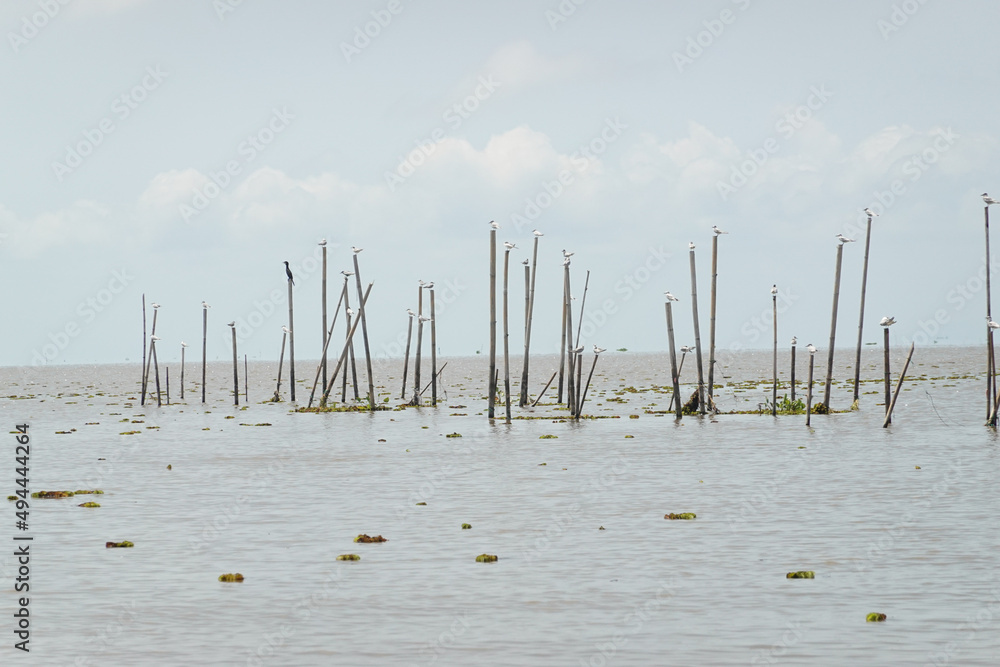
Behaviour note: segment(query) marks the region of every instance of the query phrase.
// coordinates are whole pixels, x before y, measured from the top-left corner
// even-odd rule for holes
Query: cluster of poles
[[[363,290],[358,256],[362,248],[352,247],[353,269],[341,271],[344,280],[339,299],[331,321],[328,314],[327,282],[328,264],[326,239],[319,241],[322,251],[322,283],[321,288],[322,332],[322,350],[307,406],[312,408],[321,379],[322,383],[319,405],[325,408],[337,382],[341,377],[341,403],[347,403],[349,374],[355,401],[360,401],[357,367],[353,339],[360,324],[362,334],[368,385],[367,402],[370,410],[376,410],[374,380],[366,317],[366,305],[374,283],[370,283]],[[423,393],[430,387],[432,405],[437,405],[438,382],[442,369],[437,368],[437,351],[434,284],[419,280],[418,311],[408,310],[409,321],[401,398],[405,399],[413,320],[418,321],[413,390],[410,405],[421,405]],[[153,395],[149,382],[152,368],[157,405],[163,405],[156,348],[156,343],[161,339],[155,334],[160,304],[153,302],[152,330],[147,337],[146,299],[142,295],[143,327],[143,362],[140,401],[142,405]],[[276,388],[271,401],[281,401],[281,386],[286,345],[289,353],[289,392],[291,401],[296,402],[294,317],[294,278],[289,263],[284,261],[288,295],[288,324],[282,326],[282,337]],[[328,351],[340,312],[344,313],[346,323],[344,344],[332,373],[328,373],[329,360]],[[426,322],[430,323],[432,378],[426,387],[420,389],[423,327]],[[209,303],[202,301],[203,318],[201,400],[206,403],[207,348]],[[228,323],[232,336],[234,405],[239,405],[239,376],[236,320]],[[186,342],[181,341],[181,358],[180,400],[184,401],[185,361]],[[353,275],[358,301],[357,310],[351,309],[349,281]],[[244,401],[249,400],[248,363],[244,354]],[[166,368],[166,404],[170,403],[169,368]],[[429,295],[429,315],[423,315],[425,289]]]

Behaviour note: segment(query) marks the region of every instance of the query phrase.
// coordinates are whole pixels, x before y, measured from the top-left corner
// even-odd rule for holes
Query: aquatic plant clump
[[[866,618],[866,622],[884,622],[887,618],[886,614],[882,613],[873,612],[868,614]]]
[[[127,541],[123,541],[121,542],[106,542],[106,548],[130,548],[134,547],[134,543]]]
[[[244,576],[240,573],[227,573],[219,576],[217,581],[224,582],[244,582]]]
[[[482,562],[486,563],[498,561],[498,555],[482,554],[476,557],[476,562]]]
[[[787,579],[814,579],[814,571],[798,571],[796,572],[789,572],[785,575]]]
[[[78,505],[80,507],[93,508],[97,508],[101,507],[99,503],[93,502],[86,502]]]
[[[354,540],[355,543],[379,543],[389,541],[380,535],[373,537],[366,534],[359,534]]]
[[[103,490],[96,489],[94,490],[77,490],[73,493],[77,495],[100,494],[104,494]]]
[[[693,520],[697,517],[695,513],[669,513],[664,515],[664,519],[673,520]]]
[[[461,529],[466,530],[470,529],[472,528],[471,524],[466,523],[462,523],[464,524],[461,524]]]
[[[341,561],[360,561],[361,559],[360,555],[356,554],[341,554],[336,557],[336,560]]]
[[[70,491],[41,491],[37,492],[33,492],[31,495],[32,498],[65,498],[74,496],[74,492]]]

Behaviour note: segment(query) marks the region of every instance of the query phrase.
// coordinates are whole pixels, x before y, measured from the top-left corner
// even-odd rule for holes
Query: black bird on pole
[[[284,261],[286,272],[287,277],[290,282],[294,285],[294,281],[292,272],[289,266],[289,262],[288,261]]]

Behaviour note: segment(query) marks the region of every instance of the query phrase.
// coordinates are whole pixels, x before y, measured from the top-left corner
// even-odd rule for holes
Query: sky
[[[750,0],[675,2],[587,0],[487,3],[397,0],[339,3],[310,0],[6,0],[0,7],[0,270],[4,306],[0,366],[133,362],[142,356],[142,298],[159,304],[160,361],[179,360],[181,340],[199,360],[203,299],[209,308],[208,359],[231,358],[230,321],[237,321],[240,357],[277,360],[288,310],[284,260],[294,272],[296,358],[318,358],[322,344],[320,238],[328,239],[329,310],[334,311],[356,245],[363,283],[374,282],[366,313],[372,352],[377,358],[401,357],[410,308],[417,309],[418,280],[435,281],[437,342],[442,356],[488,353],[490,220],[498,221],[498,304],[502,304],[503,242],[510,241],[510,348],[523,350],[524,260],[531,257],[533,230],[540,229],[532,352],[559,350],[563,250],[570,251],[575,318],[587,287],[582,341],[614,350],[665,351],[664,290],[674,292],[678,345],[694,343],[689,241],[695,244],[702,343],[707,346],[713,224],[730,233],[719,238],[717,344],[724,351],[771,346],[771,285],[778,284],[778,339],[828,347],[838,232],[858,241],[844,245],[837,346],[852,347],[856,341],[868,207],[879,214],[872,223],[864,340],[880,341],[879,318],[894,315],[893,345],[980,344],[986,328],[983,191],[1000,194],[996,113],[1000,100],[1000,4],[984,0],[793,2]]]

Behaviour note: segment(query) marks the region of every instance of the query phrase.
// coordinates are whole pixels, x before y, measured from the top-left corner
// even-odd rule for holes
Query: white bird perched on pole
[[[504,241],[504,245],[507,250],[514,249],[517,247],[516,244],[510,242]]]
[[[324,238],[322,238],[318,243],[319,246],[326,246],[327,244],[327,240]]]
[[[201,305],[205,309],[212,307],[205,301],[203,301]]]
[[[871,218],[878,217],[878,214],[877,214],[870,210],[872,209],[865,207],[864,212],[867,216]]]
[[[569,252],[564,249],[563,249],[562,253],[563,251],[564,258],[568,258],[575,254],[575,252]]]
[[[679,301],[679,299],[669,291],[665,291],[664,293],[666,298],[669,302],[674,302]]]
[[[232,321],[227,324],[227,326],[229,326],[235,328],[236,324],[236,322],[234,321]]]
[[[987,323],[989,328],[992,329],[1000,329],[1000,324],[999,324],[991,319],[991,317],[987,316]]]
[[[152,302],[151,305],[152,308],[157,309],[160,307],[160,306],[161,305],[156,302]]]
[[[880,326],[887,327],[892,325],[896,323],[896,319],[892,316],[884,316],[880,321]]]
[[[410,318],[411,316],[411,318],[416,316],[416,313],[411,309],[407,309],[407,313]]]
[[[797,345],[797,337],[793,336],[791,340],[791,345],[793,346]]]
[[[574,354],[578,354],[583,352],[585,346],[584,345],[580,345],[572,350]]]
[[[354,275],[354,271],[342,270],[341,273],[347,278]]]
[[[997,200],[991,197],[985,192],[981,196],[986,204],[988,205],[1000,203],[1000,200]]]
[[[598,347],[595,343],[594,348],[594,355],[598,355],[603,352],[606,351],[606,348],[602,348]]]
[[[180,344],[182,348],[186,348],[188,345],[183,341],[182,340]]]
[[[843,244],[853,242],[855,242],[855,239],[848,238],[838,233],[836,236],[842,245]]]
[[[292,333],[291,329],[286,326],[283,325],[282,327],[282,331],[287,334],[291,334]]]
[[[813,355],[817,352],[817,348],[812,344],[811,343],[807,345],[807,351],[812,355]]]
[[[430,282],[422,285],[422,288],[427,289],[433,289],[434,285],[433,281]]]
[[[713,225],[712,229],[716,236],[717,235],[728,234],[728,232],[724,231]]]
[[[352,252],[355,254],[357,254],[363,251],[363,248],[352,246]]]
[[[687,353],[691,352],[695,349],[694,348],[690,346],[681,346],[679,350],[683,353]]]
[[[527,259],[526,259],[522,261],[522,264],[526,266],[529,264],[529,260]]]
[[[490,225],[492,229],[497,230],[501,228],[499,224],[494,221],[490,221]]]
[[[773,295],[777,295],[778,291],[776,284],[773,284],[771,289],[770,292]]]
[[[161,338],[157,336],[154,334],[155,335],[151,335],[151,340],[155,342],[156,341],[161,340]]]
[[[695,249],[695,245],[693,242],[689,242],[689,250],[693,250]]]
[[[346,312],[349,317],[353,317],[355,313],[356,312],[352,309],[348,307],[346,310]]]
[[[419,321],[422,322],[426,322],[431,320],[432,319],[428,316],[420,315],[419,317]]]
[[[536,228],[534,231],[533,229],[533,234],[535,237],[539,237],[544,236],[544,234],[538,230]]]

